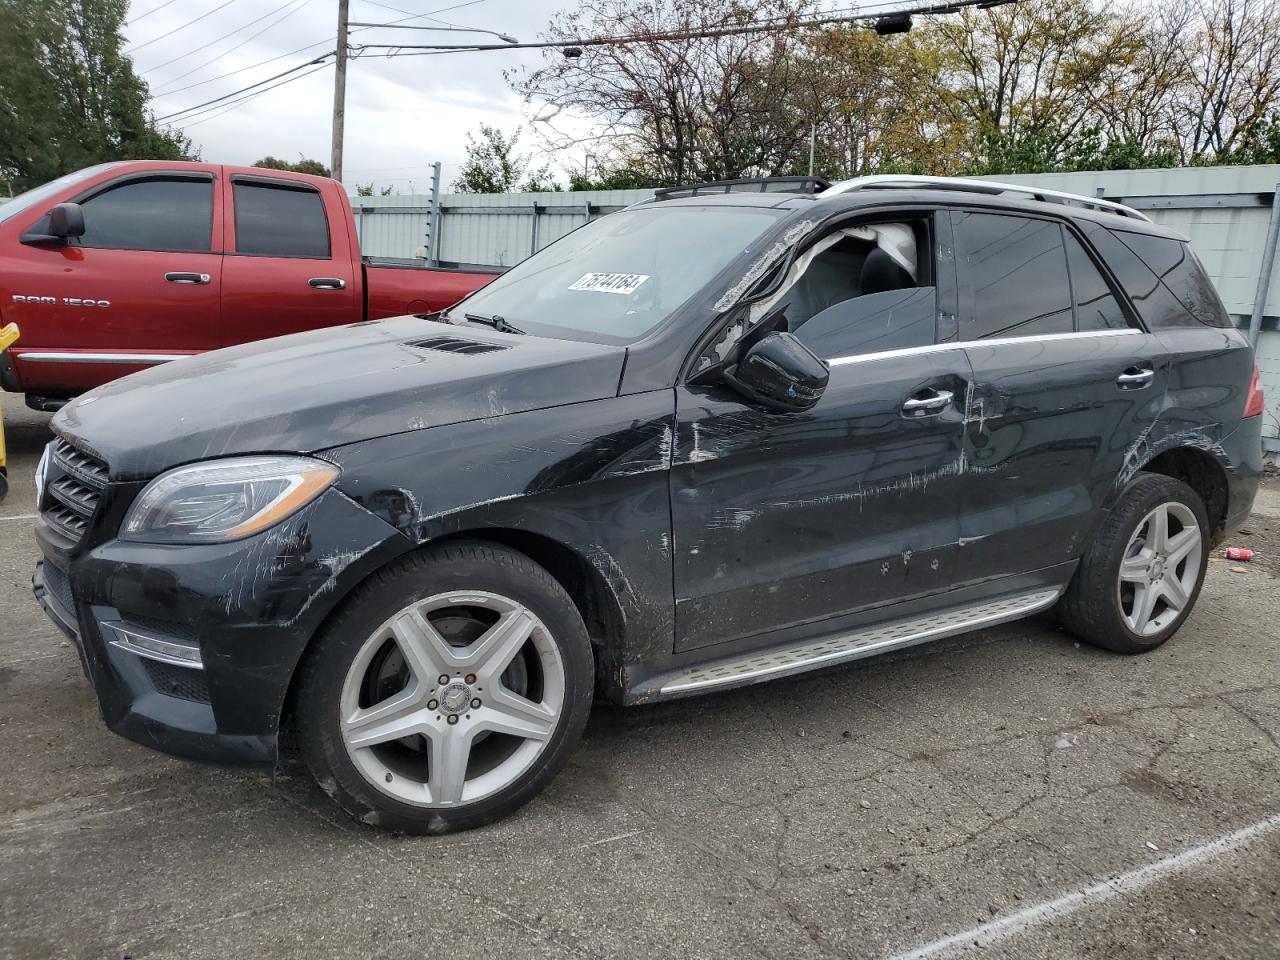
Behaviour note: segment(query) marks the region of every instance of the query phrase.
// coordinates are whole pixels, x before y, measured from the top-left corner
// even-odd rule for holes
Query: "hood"
[[[67,404],[53,419],[54,430],[106,460],[113,480],[145,479],[181,463],[225,455],[273,452],[307,453],[367,439],[454,423],[616,396],[626,352],[624,347],[498,333],[476,325],[456,326],[410,316],[318,330],[205,353],[134,374],[96,389]]]

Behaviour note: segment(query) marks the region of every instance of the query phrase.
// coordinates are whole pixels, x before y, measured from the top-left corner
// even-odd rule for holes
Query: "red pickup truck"
[[[0,204],[0,325],[14,321],[22,328],[22,344],[0,353],[0,388],[26,394],[30,406],[52,410],[71,396],[139,369],[216,348],[321,327],[443,309],[489,281],[493,273],[427,268],[362,258],[349,200],[340,184],[331,179],[279,171],[198,163],[127,161],[86,168]]]

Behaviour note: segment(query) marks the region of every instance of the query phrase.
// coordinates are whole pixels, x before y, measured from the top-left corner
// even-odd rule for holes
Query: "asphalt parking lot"
[[[1266,564],[1213,563],[1198,607],[1178,637],[1150,656],[1126,659],[1077,645],[1044,618],[987,630],[824,674],[633,711],[597,707],[576,757],[549,790],[513,818],[485,830],[433,839],[393,837],[344,820],[300,771],[222,768],[169,759],[106,732],[73,650],[30,598],[32,473],[49,421],[4,394],[12,488],[0,517],[0,958],[431,957],[1016,957],[1280,957],[1280,594]],[[1280,482],[1264,490],[1251,526],[1280,524]]]

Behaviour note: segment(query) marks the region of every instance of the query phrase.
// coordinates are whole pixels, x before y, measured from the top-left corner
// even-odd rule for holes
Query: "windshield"
[[[449,319],[460,323],[468,315],[489,321],[496,315],[519,330],[552,336],[573,335],[599,342],[624,343],[637,339],[660,325],[775,223],[779,214],[771,209],[718,206],[654,206],[618,212],[582,227],[511,269],[449,312]]]
[[[103,170],[118,165],[115,163],[105,163],[80,170],[34,188],[6,201],[0,201],[0,222],[3,222],[24,211],[70,186],[87,179]]]

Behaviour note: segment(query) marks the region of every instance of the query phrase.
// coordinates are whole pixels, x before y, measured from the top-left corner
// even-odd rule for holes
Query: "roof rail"
[[[905,175],[871,175],[838,182],[821,192],[823,197],[866,189],[892,188],[949,190],[993,195],[1016,194],[1043,202],[1084,208],[1151,223],[1148,217],[1133,208],[1108,200],[1018,184],[978,179]]]
[[[751,193],[782,193],[815,194],[827,191],[831,185],[825,178],[814,176],[779,176],[726,180],[661,188],[654,191],[654,200],[658,201],[704,195],[746,192]]]

